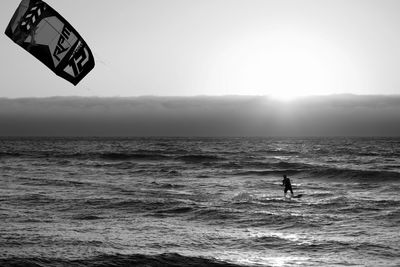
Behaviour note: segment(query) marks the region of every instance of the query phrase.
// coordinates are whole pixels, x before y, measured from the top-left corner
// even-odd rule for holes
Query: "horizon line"
[[[8,97],[0,96],[0,99],[14,100],[25,99],[41,99],[64,98],[78,98],[82,99],[89,98],[96,98],[103,99],[112,98],[116,99],[140,98],[189,98],[212,97],[218,98],[221,97],[264,97],[274,99],[278,101],[281,100],[275,96],[270,94],[260,95],[229,94],[221,95],[174,95],[152,95],[148,95],[128,96],[82,96],[76,95],[64,96],[60,95],[39,97],[37,96],[15,97]],[[323,97],[348,96],[363,97],[400,97],[400,93],[396,94],[366,94],[344,93],[336,93],[334,94],[323,94],[301,95],[295,96],[290,100],[295,100],[304,98]],[[285,101],[284,99],[280,101]]]

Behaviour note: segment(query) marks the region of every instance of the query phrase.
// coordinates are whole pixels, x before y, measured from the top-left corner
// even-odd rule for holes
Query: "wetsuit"
[[[284,194],[286,194],[288,190],[290,191],[293,196],[293,192],[290,180],[289,178],[284,178],[282,182],[282,185],[285,186],[284,190]]]

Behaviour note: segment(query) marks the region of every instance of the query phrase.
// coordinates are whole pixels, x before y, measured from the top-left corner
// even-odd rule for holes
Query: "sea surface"
[[[400,138],[0,138],[0,266],[234,266],[400,266]],[[284,198],[282,184],[283,173],[291,179],[295,195],[303,194],[302,198]]]

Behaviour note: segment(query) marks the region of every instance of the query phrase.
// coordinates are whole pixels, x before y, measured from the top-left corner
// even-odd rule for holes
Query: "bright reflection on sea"
[[[271,252],[260,253],[254,254],[255,253],[237,252],[237,254],[233,253],[229,255],[223,257],[219,257],[218,259],[224,261],[230,262],[242,265],[253,266],[265,266],[276,267],[297,266],[310,266],[306,264],[309,263],[310,257],[294,256],[271,256],[267,254]]]
[[[277,253],[276,250],[269,246],[271,244],[266,244],[265,248],[260,248],[260,251],[254,252],[246,251],[245,247],[237,251],[230,251],[223,254],[224,255],[219,254],[211,255],[214,257],[222,260],[239,264],[254,266],[272,266],[276,267],[291,266],[295,266],[298,264],[306,264],[310,259],[309,257],[297,255],[290,255],[290,253]],[[258,229],[247,229],[243,232],[231,231],[233,232],[223,231],[224,234],[231,235],[235,235],[237,238],[254,240],[261,239],[259,240],[265,239],[266,242],[274,243],[274,239],[279,240],[285,240],[288,242],[295,244],[304,244],[313,242],[304,234],[289,234],[281,232]]]

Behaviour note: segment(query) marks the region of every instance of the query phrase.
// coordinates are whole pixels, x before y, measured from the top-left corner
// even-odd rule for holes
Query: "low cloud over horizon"
[[[400,96],[377,96],[335,95],[331,96],[316,96],[304,97],[288,102],[281,102],[268,97],[256,96],[233,96],[161,97],[99,98],[69,97],[35,98],[12,99],[0,98],[0,136],[7,136],[269,136],[400,136]]]

